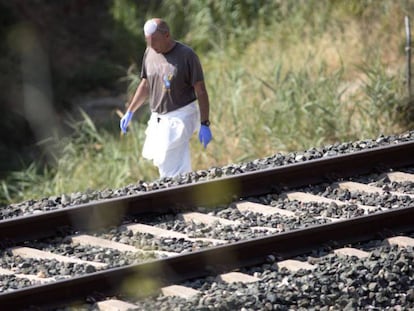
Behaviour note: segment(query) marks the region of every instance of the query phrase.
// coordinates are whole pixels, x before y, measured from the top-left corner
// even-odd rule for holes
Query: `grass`
[[[181,27],[179,40],[194,45],[202,61],[211,103],[211,126],[214,139],[205,151],[194,134],[191,144],[193,167],[196,170],[242,162],[271,155],[279,152],[298,151],[338,142],[377,137],[382,134],[395,134],[410,129],[412,122],[400,122],[407,101],[405,91],[404,17],[414,5],[412,1],[317,1],[308,0],[305,6],[301,1],[284,3],[265,18],[266,11],[259,11],[253,22],[246,22],[248,6],[233,7],[217,4],[200,8],[197,1],[189,2],[200,10],[191,20],[184,14],[165,5],[167,20],[181,15],[180,24],[188,23],[186,32]],[[45,169],[34,162],[25,172],[16,172],[1,182],[0,201],[12,202],[91,189],[117,188],[142,180],[153,180],[158,178],[157,170],[140,156],[145,134],[146,117],[135,117],[128,134],[124,136],[96,127],[88,116],[84,115],[82,121],[72,123],[74,136],[63,138],[52,138],[60,153],[56,154],[56,166]],[[134,69],[126,73],[126,79],[135,85],[139,82]],[[233,10],[237,16],[219,17],[220,10]],[[238,18],[244,21],[240,29],[233,31]],[[221,31],[212,32],[222,21]]]

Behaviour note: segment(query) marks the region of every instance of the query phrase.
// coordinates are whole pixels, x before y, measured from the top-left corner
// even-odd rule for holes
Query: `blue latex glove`
[[[133,114],[133,112],[129,111],[127,111],[120,121],[120,127],[122,132],[125,133],[126,133],[128,125],[132,118]]]
[[[211,141],[212,137],[211,131],[209,127],[205,125],[201,125],[199,132],[199,140],[204,146],[205,149],[206,147],[210,141]]]

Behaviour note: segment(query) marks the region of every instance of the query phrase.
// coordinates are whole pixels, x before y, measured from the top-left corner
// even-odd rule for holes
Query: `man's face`
[[[157,30],[152,35],[146,36],[145,37],[147,44],[147,45],[153,49],[158,53],[162,53],[165,49],[166,44],[168,35],[165,33],[161,33],[161,32]]]

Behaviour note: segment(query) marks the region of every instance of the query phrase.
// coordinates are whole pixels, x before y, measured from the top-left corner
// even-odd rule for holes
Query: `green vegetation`
[[[414,1],[406,0],[354,0],[240,1],[176,0],[147,2],[144,9],[138,1],[114,0],[110,12],[117,23],[142,40],[141,27],[147,17],[162,16],[170,23],[175,38],[194,47],[202,61],[211,102],[211,119],[214,139],[205,152],[194,135],[192,143],[193,169],[197,170],[264,157],[275,153],[306,149],[336,142],[378,137],[381,134],[396,134],[412,128],[412,118],[406,118],[412,101],[406,98],[405,75],[406,71],[404,19],[414,8]],[[140,156],[143,142],[147,115],[136,117],[127,135],[120,137],[118,132],[97,128],[86,114],[81,122],[72,122],[74,136],[64,138],[51,138],[56,147],[56,165],[45,168],[34,162],[26,171],[13,173],[1,182],[0,201],[9,202],[92,189],[116,188],[142,180],[152,180],[158,177],[155,167]],[[125,79],[133,85],[138,84],[137,72],[141,64],[131,64],[131,70],[125,73]],[[85,75],[91,76],[91,84],[101,80],[102,71],[95,76],[88,70]],[[130,87],[128,91],[130,96],[135,87]]]

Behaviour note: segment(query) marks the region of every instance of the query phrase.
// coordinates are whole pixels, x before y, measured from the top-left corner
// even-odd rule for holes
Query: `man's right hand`
[[[122,132],[125,133],[126,133],[128,125],[132,118],[133,114],[133,112],[131,111],[127,111],[124,115],[120,121],[120,127]]]

